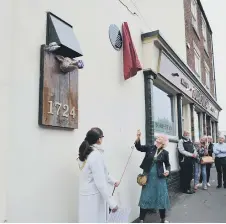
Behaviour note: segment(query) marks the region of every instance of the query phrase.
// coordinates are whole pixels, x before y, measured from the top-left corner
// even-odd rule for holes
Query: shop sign
[[[175,135],[174,125],[173,122],[171,122],[166,119],[159,119],[153,123],[155,123],[155,129],[154,127],[155,132],[168,134],[169,135],[173,135],[171,136]]]
[[[216,112],[214,108],[211,106],[210,109],[211,112],[215,113]]]
[[[187,89],[189,89],[189,85],[188,82],[185,82],[187,81],[183,78],[181,78],[181,85],[182,85]]]
[[[82,69],[84,65],[81,60],[74,59],[83,55],[81,51],[79,43],[73,31],[73,27],[53,14],[49,12],[47,14],[47,21],[46,44],[41,45],[40,73],[39,94],[39,125],[41,126],[53,128],[72,129],[78,129],[78,79],[79,69]]]
[[[195,100],[202,106],[206,109],[208,109],[209,105],[209,101],[198,89],[194,89],[192,93],[192,98]]]

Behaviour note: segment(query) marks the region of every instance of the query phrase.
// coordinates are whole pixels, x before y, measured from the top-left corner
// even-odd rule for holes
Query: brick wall
[[[187,46],[187,62],[190,67],[193,71],[195,71],[194,50],[193,41],[194,41],[200,52],[201,58],[201,79],[203,84],[205,85],[206,83],[206,79],[204,65],[204,61],[206,62],[210,70],[210,92],[215,98],[214,88],[215,82],[214,84],[214,79],[212,63],[212,35],[207,25],[207,36],[208,52],[208,56],[205,51],[203,38],[202,29],[202,13],[199,7],[199,4],[197,4],[197,8],[198,28],[198,32],[196,32],[192,25],[191,0],[184,0],[185,23],[185,29],[186,41],[190,46],[190,50]]]
[[[168,180],[168,187],[169,195],[171,203],[175,203],[174,202],[176,199],[178,194],[180,194],[180,178],[179,171],[173,171],[170,176]]]

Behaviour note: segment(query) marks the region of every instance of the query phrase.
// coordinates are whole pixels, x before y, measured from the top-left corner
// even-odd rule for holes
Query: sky
[[[216,85],[217,95],[217,100],[222,109],[220,113],[219,124],[219,131],[226,131],[226,9],[226,0],[201,0],[204,9],[212,30],[213,32],[213,42],[215,62]]]

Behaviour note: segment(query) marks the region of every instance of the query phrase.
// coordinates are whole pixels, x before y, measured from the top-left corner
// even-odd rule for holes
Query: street
[[[215,169],[216,168],[212,168],[211,175],[211,182],[210,180],[211,186],[206,191],[201,189],[198,190],[196,194],[190,195],[181,194],[173,205],[171,209],[168,213],[167,218],[171,223],[224,223],[226,219],[226,189],[222,188],[223,189],[216,189],[217,183],[216,179],[217,175]],[[157,214],[147,215],[145,222],[159,222],[159,218],[158,218]]]

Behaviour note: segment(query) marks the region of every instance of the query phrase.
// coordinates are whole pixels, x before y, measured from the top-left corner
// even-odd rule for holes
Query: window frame
[[[191,7],[192,21],[192,25],[195,30],[197,33],[198,35],[198,15],[197,10],[198,12],[197,7],[197,0],[191,0]]]
[[[200,137],[200,132],[201,132],[200,128],[199,117],[199,112],[195,110],[194,111],[194,129],[195,129],[194,133],[195,141],[199,141]],[[196,130],[197,127],[198,130]],[[198,131],[198,136],[197,134]]]
[[[208,47],[207,32],[207,24],[205,20],[203,14],[202,17],[202,30],[203,40],[204,48],[207,54],[208,54]]]
[[[195,70],[194,68],[196,76],[201,80],[201,55],[199,50],[196,44],[195,43],[194,41],[193,43],[194,57],[195,66]],[[196,55],[199,61],[198,69],[199,71],[196,70],[197,65],[196,64],[196,57],[195,59]]]
[[[209,91],[210,89],[210,84],[211,86],[210,77],[210,69],[206,62],[204,62],[205,75],[206,83],[205,81],[205,86],[206,86]],[[208,80],[208,84],[207,85],[207,80]],[[208,75],[208,79],[207,78]]]
[[[154,83],[153,84],[153,106],[155,106],[155,97],[154,88],[156,88],[161,91],[165,93],[167,97],[168,97],[171,104],[171,109],[170,107],[171,115],[171,121],[173,129],[172,134],[165,132],[161,132],[157,130],[156,130],[155,126],[155,122],[157,121],[155,114],[155,110],[153,115],[154,129],[154,135],[155,137],[159,135],[160,134],[164,134],[174,139],[174,138],[178,138],[177,130],[176,125],[177,125],[176,114],[177,113],[176,108],[176,100],[175,96],[171,94]]]

